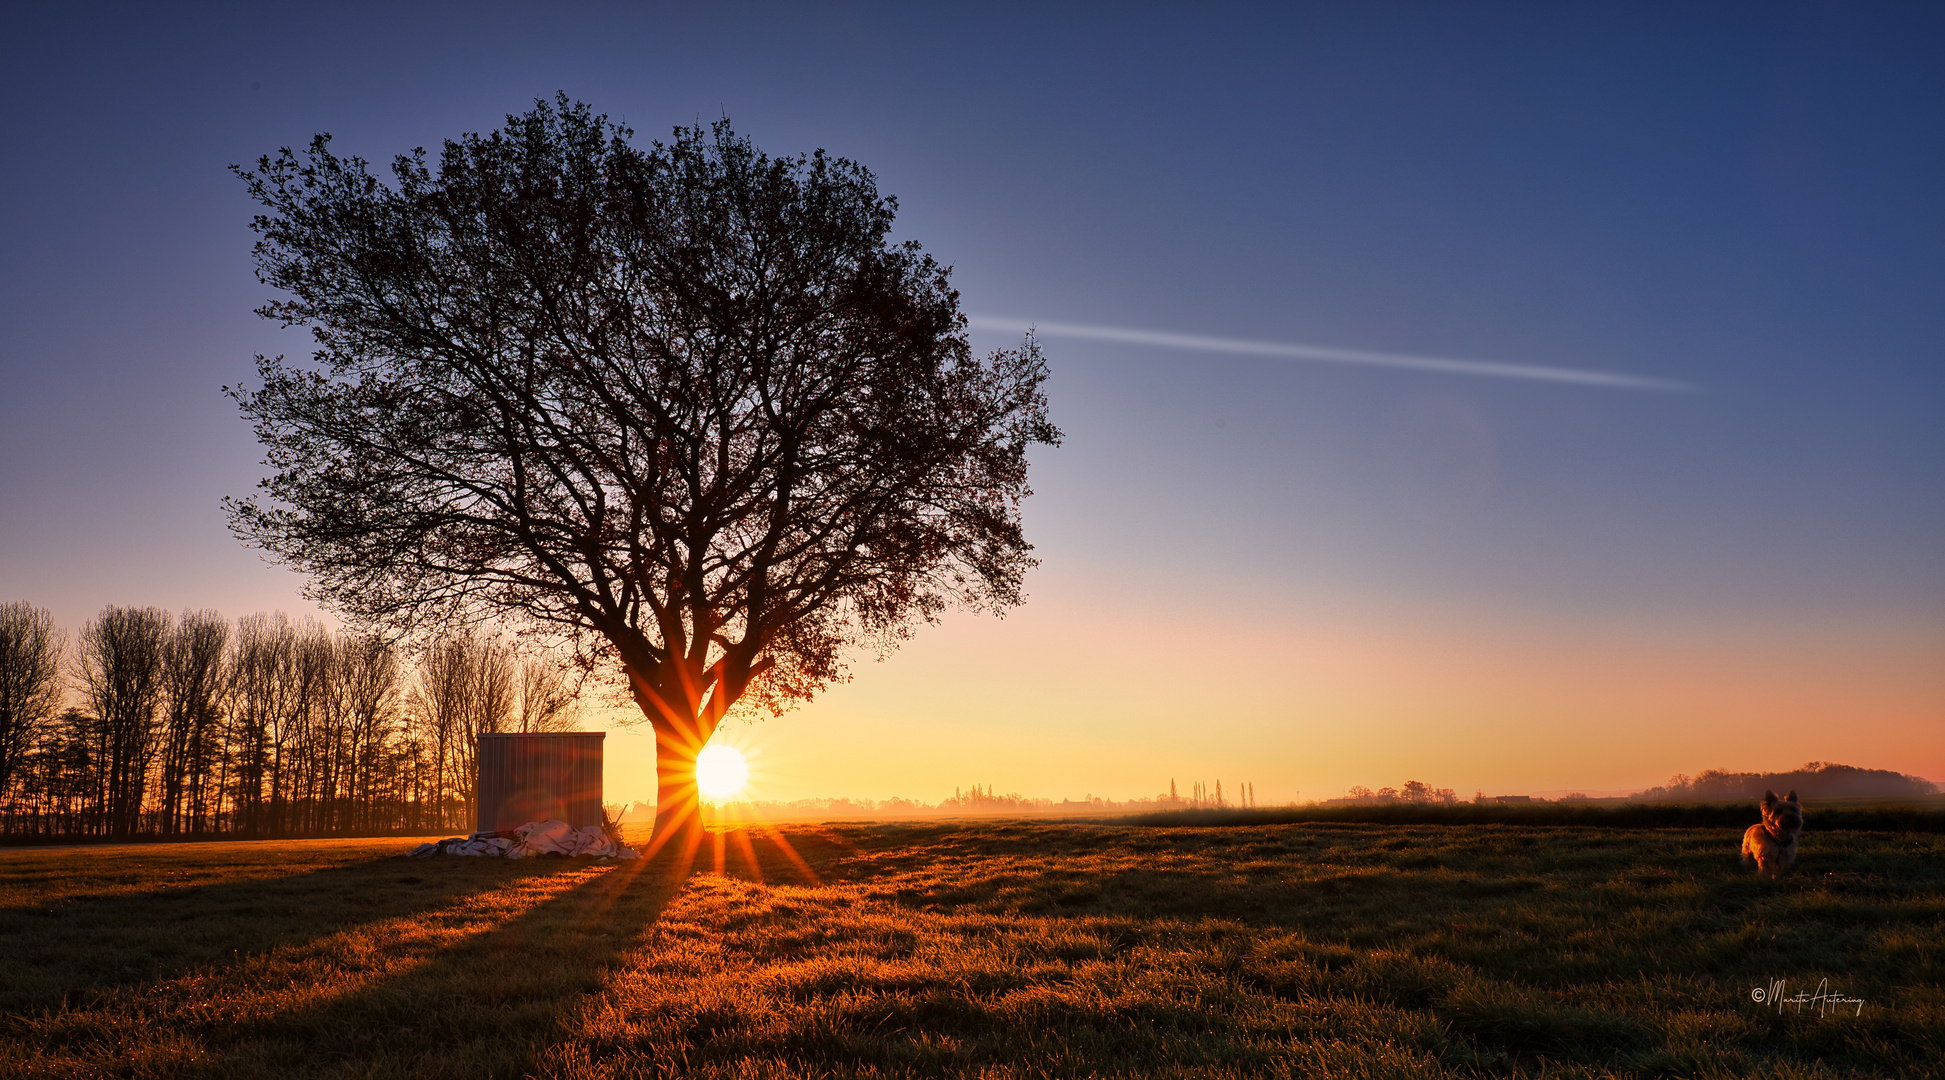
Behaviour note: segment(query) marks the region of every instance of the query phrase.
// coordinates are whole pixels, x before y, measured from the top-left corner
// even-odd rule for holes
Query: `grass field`
[[[1807,832],[1796,874],[1773,884],[1739,870],[1732,830],[1304,823],[1195,829],[1047,822],[810,825],[720,836],[686,878],[666,860],[602,865],[566,860],[400,859],[409,839],[0,850],[0,1076],[1092,1076],[1925,1076],[1945,1062],[1945,836],[1935,833]],[[1824,987],[1852,1001],[1790,1005],[1788,996]],[[1754,1001],[1783,979],[1784,1004]]]

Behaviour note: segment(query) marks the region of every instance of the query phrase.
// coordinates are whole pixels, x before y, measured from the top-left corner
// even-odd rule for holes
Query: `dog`
[[[1762,823],[1750,826],[1743,835],[1741,850],[1741,863],[1744,868],[1755,867],[1759,874],[1775,879],[1789,868],[1797,855],[1797,838],[1802,826],[1802,811],[1794,789],[1780,801],[1773,791],[1766,790],[1762,804]]]

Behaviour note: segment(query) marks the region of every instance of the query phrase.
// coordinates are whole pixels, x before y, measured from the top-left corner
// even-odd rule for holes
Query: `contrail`
[[[1697,386],[1681,381],[1611,372],[1380,352],[1291,343],[1264,342],[1122,328],[973,316],[967,321],[973,329],[1007,332],[1033,331],[1046,335],[1198,351],[1282,357],[1332,363],[1397,368],[1471,376],[1538,380],[1611,388],[1665,392],[1696,392]]]

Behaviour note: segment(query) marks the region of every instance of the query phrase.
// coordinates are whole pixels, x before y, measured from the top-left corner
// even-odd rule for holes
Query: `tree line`
[[[71,643],[48,611],[24,602],[0,603],[0,834],[18,837],[320,836],[466,828],[474,821],[475,746],[480,733],[573,730],[578,682],[571,667],[552,654],[469,632],[442,636],[411,650],[374,635],[333,631],[310,619],[293,620],[282,612],[252,614],[231,622],[215,612],[109,607],[84,624]]]
[[[1327,803],[1381,804],[1395,803],[1453,805],[1458,801],[1456,790],[1449,788],[1435,788],[1417,780],[1409,780],[1399,789],[1384,787],[1375,791],[1363,785],[1355,785],[1349,788],[1344,798],[1326,800]]]
[[[1173,778],[1166,793],[1120,800],[1087,794],[1082,799],[1031,797],[1015,793],[996,794],[992,784],[955,787],[954,793],[935,804],[898,796],[876,800],[866,797],[818,797],[789,800],[763,800],[741,797],[704,804],[703,815],[706,821],[728,822],[845,817],[906,817],[971,814],[1014,815],[1053,815],[1110,813],[1141,814],[1185,810],[1260,809],[1253,782],[1237,783],[1231,796],[1225,797],[1220,779],[1212,788],[1205,782],[1193,782],[1187,795],[1180,794]],[[639,821],[654,814],[654,805],[640,801],[615,807],[618,821]]]
[[[1812,760],[1795,770],[1784,772],[1739,772],[1710,769],[1696,775],[1676,774],[1667,784],[1636,793],[1630,798],[1654,801],[1713,801],[1761,797],[1765,790],[1796,790],[1805,798],[1881,797],[1886,798],[1915,798],[1934,794],[1939,786],[1923,777],[1882,769],[1872,769]]]

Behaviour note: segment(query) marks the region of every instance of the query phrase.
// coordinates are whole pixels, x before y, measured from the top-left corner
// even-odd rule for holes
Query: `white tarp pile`
[[[586,856],[602,858],[632,859],[640,857],[637,852],[613,839],[599,826],[589,826],[576,830],[560,819],[526,823],[508,831],[476,833],[466,838],[453,838],[421,845],[408,854],[413,857],[444,855],[486,856],[513,858],[544,856]]]

